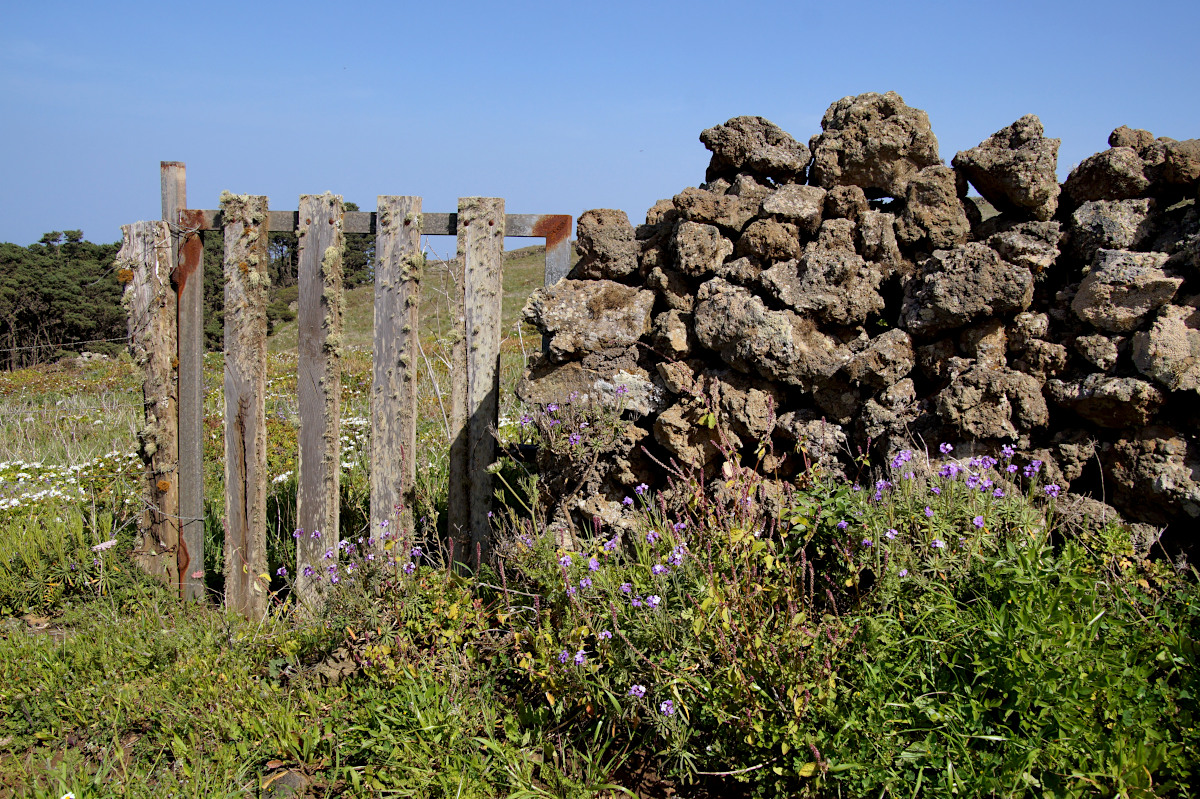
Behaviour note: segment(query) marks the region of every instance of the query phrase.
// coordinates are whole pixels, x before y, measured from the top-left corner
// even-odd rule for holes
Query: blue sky
[[[0,240],[29,245],[48,230],[81,229],[91,241],[116,241],[120,224],[160,216],[158,162],[186,161],[190,207],[214,208],[222,190],[269,195],[272,209],[295,209],[299,194],[330,190],[371,210],[378,194],[421,194],[426,211],[453,211],[460,195],[502,196],[510,213],[578,213],[594,207],[623,208],[636,224],[654,201],[701,182],[709,156],[697,139],[700,130],[741,114],[763,115],[806,143],[829,104],[846,95],[891,90],[928,112],[945,161],[1028,112],[1040,115],[1048,136],[1061,137],[1060,174],[1105,145],[1109,131],[1123,123],[1175,138],[1200,137],[1200,2],[845,2],[480,2],[238,3],[0,1],[0,185],[4,191]]]

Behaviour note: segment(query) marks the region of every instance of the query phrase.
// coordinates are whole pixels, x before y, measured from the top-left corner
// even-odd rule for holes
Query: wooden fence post
[[[324,558],[326,550],[338,551],[340,496],[340,358],[343,306],[342,270],[344,205],[341,197],[328,194],[300,196],[298,233],[300,245],[298,272],[299,291],[298,398],[300,420],[299,445],[298,525],[304,532],[297,541],[297,571],[295,584],[298,602],[311,613],[323,604],[322,582],[332,577],[326,568],[338,561]]]
[[[266,506],[267,482],[265,413],[268,259],[268,204],[266,196],[222,194],[221,201],[224,238],[224,286],[225,512],[225,606],[251,619],[261,619],[267,611],[270,580],[266,559]]]
[[[133,552],[135,560],[143,570],[172,586],[180,585],[176,555],[179,539],[179,520],[177,422],[177,399],[174,360],[176,356],[176,296],[170,281],[174,263],[169,226],[164,221],[140,222],[122,227],[123,243],[116,259],[119,277],[125,284],[123,300],[128,319],[129,346],[135,363],[142,370],[145,424],[138,434],[140,453],[145,464],[146,504],[139,525],[140,542]]]
[[[421,197],[378,196],[377,201],[373,374],[371,401],[371,436],[370,535],[378,537],[382,522],[396,523],[395,534],[411,541],[414,524],[413,510],[414,500],[417,397],[416,368],[420,283],[424,261],[420,248],[421,222]]]
[[[178,394],[179,502],[180,534],[177,552],[180,597],[190,600],[201,599],[205,594],[203,544],[204,536],[203,439],[203,249],[198,230],[200,223],[187,213],[185,164],[179,162],[160,162],[163,218],[171,228],[176,269],[173,278],[177,293],[178,345]]]
[[[505,211],[503,198],[460,198],[457,219],[458,256],[461,262],[461,320],[452,363],[455,367],[450,472],[448,519],[458,561],[472,563],[476,569],[491,558],[491,524],[488,515],[493,495],[493,476],[488,470],[495,458],[496,449],[492,431],[498,415],[500,329],[501,325],[503,242],[505,231]]]

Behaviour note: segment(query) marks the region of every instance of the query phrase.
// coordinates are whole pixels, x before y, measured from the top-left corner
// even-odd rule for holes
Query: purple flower
[[[912,481],[915,477],[915,473],[911,471],[907,471],[903,476],[906,481]]]
[[[660,712],[665,716],[672,716],[675,712],[675,707],[672,700],[665,700],[660,705]]]
[[[590,557],[587,566],[589,571],[594,572],[600,570],[600,562],[594,557]]]
[[[564,568],[569,568],[572,564],[572,557],[568,554],[564,554],[558,561],[559,565]]]
[[[527,414],[522,414],[522,415],[519,421],[520,426],[525,427],[532,423],[533,420],[532,417]]]
[[[1001,453],[1004,458],[1012,458],[1015,454],[1015,450],[1012,446],[1008,445],[1004,445],[1001,449]]]
[[[632,592],[632,583],[626,582],[622,583],[619,589],[622,593],[629,594]]]
[[[687,521],[681,521],[674,524],[673,528],[676,533],[682,532],[687,526]]]
[[[415,571],[416,567],[415,562],[410,561],[403,567],[403,571],[407,574],[411,574]]]
[[[1055,484],[1049,484],[1044,487],[1044,491],[1047,496],[1052,498],[1056,498],[1059,496],[1061,489],[1059,485]]]
[[[314,568],[310,565],[305,565],[302,570],[302,575],[305,577],[312,577],[316,572]]]
[[[340,579],[338,575],[334,574],[330,576],[330,583],[335,585],[340,583]]]
[[[905,568],[900,570],[898,574],[902,578],[906,577],[908,574],[908,570]]]
[[[1010,464],[1006,467],[1005,471],[1010,474],[1014,473],[1018,471],[1018,466],[1015,464]]]
[[[684,554],[686,553],[686,546],[680,545],[674,548],[671,554],[668,558],[668,563],[674,566],[678,566],[682,564]]]
[[[370,552],[366,554],[366,560],[369,561],[374,561],[375,559],[375,554]]]
[[[648,485],[644,483],[640,483],[635,489],[635,493],[639,495],[643,495],[648,489]]]
[[[651,595],[646,598],[646,605],[651,609],[656,609],[661,602],[661,598],[657,595]]]
[[[562,650],[558,657],[559,662],[564,664],[568,662],[571,658],[570,653],[566,650]]]
[[[932,486],[930,489],[931,493],[935,494],[940,496],[941,492],[941,491],[940,487],[936,486]]]
[[[612,634],[609,630],[604,630],[599,633],[598,637],[602,640],[608,640],[612,638]]]
[[[885,479],[881,479],[876,482],[875,487],[877,491],[881,491],[892,488],[893,484],[889,481]]]
[[[934,512],[930,506],[925,506],[924,511],[924,515],[928,518],[933,518]]]
[[[333,549],[327,549],[323,557],[327,560],[334,558],[334,553]]]
[[[591,578],[584,576],[580,581],[579,586],[582,588],[590,588],[593,584]]]
[[[574,446],[579,444],[582,440],[582,436],[577,433],[572,433],[568,438],[568,442],[570,446]]]
[[[310,539],[318,540],[321,538],[321,534],[319,530],[313,530],[310,535]]]
[[[567,585],[566,592],[568,596],[573,596],[577,593],[577,589],[572,585]]]
[[[604,551],[609,552],[615,551],[619,544],[618,539],[615,535],[613,538],[606,541],[603,546]]]
[[[546,410],[551,413],[557,412],[560,407],[556,404],[552,403],[546,406]]]
[[[939,449],[942,454],[948,454],[953,451],[953,445],[946,443],[942,443],[939,445]]]
[[[423,555],[423,550],[418,546],[413,546],[410,551],[410,557],[414,559],[420,559]]]
[[[1031,478],[1039,472],[1043,462],[1040,460],[1034,459],[1024,468],[1024,474],[1027,478]]]
[[[898,534],[897,530],[893,528],[889,528],[884,535],[890,540],[892,540],[896,538]]]
[[[574,655],[573,661],[576,666],[581,666],[585,664],[587,659],[587,656],[585,651],[581,649]]]
[[[286,567],[281,567],[276,571],[277,576],[284,577],[288,576],[288,571]]]
[[[651,529],[646,535],[646,541],[651,544],[656,543],[660,539],[661,535],[657,530]]]
[[[978,528],[982,529],[985,523],[983,515],[977,515],[973,520],[973,524]]]
[[[981,482],[981,478],[977,474],[972,474],[967,477],[966,484],[968,488],[975,489],[979,487]]]
[[[992,493],[993,497],[998,498],[1002,498],[1006,495],[1002,488],[995,488]]]
[[[626,394],[628,390],[628,386],[622,384],[615,387],[615,394],[619,396]]]
[[[656,576],[660,576],[665,574],[669,572],[669,568],[661,564],[654,564],[651,569],[652,573]]]
[[[864,538],[861,542],[862,546],[868,548],[874,545],[870,538]]]
[[[854,484],[852,488],[853,491],[857,493],[858,492],[862,491],[862,487],[858,484]]]
[[[843,520],[837,524],[837,529],[844,531],[849,525],[847,521]]]
[[[299,539],[304,532],[304,529],[296,529],[293,533],[293,539]]]
[[[940,539],[934,539],[931,545],[935,548],[941,549],[945,547],[945,542]]]
[[[622,501],[623,506],[632,506],[634,503],[633,499],[629,496],[625,496]]]
[[[629,690],[628,695],[638,698],[644,697],[646,690],[644,686],[639,684],[633,684]]]

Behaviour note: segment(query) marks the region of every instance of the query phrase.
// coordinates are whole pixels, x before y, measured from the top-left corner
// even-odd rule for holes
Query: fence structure
[[[564,278],[569,268],[571,215],[506,215],[503,198],[460,198],[456,213],[423,213],[420,196],[379,196],[376,212],[346,212],[341,198],[331,194],[300,196],[298,211],[269,211],[267,197],[223,194],[219,210],[188,209],[184,163],[161,163],[163,220],[125,225],[118,263],[125,276],[131,352],[144,371],[145,426],[138,435],[146,467],[145,510],[135,557],[147,571],[177,586],[183,599],[203,596],[203,249],[200,237],[206,230],[224,233],[225,605],[253,618],[265,613],[269,596],[265,538],[267,497],[265,400],[268,233],[295,232],[299,237],[298,391],[299,408],[298,525],[311,533],[298,538],[294,594],[311,611],[322,603],[321,583],[303,572],[339,543],[340,346],[342,335],[342,251],[344,233],[368,233],[376,236],[371,424],[371,526],[390,519],[411,533],[415,469],[417,316],[423,260],[421,235],[456,235],[458,260],[454,293],[448,526],[457,559],[477,565],[490,557],[488,509],[494,491],[489,466],[497,454],[491,432],[498,415],[503,238],[533,237],[546,239],[546,286]]]

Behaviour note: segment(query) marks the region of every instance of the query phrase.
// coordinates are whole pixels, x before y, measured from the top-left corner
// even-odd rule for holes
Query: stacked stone
[[[837,470],[859,451],[886,456],[903,447],[945,441],[993,452],[1006,443],[1046,462],[1051,478],[1065,487],[1082,476],[1108,488],[1107,498],[1133,519],[1160,525],[1182,518],[1200,518],[1200,393],[1200,140],[1175,141],[1124,127],[1112,133],[1110,149],[1084,160],[1060,187],[1056,175],[1058,140],[1044,137],[1040,119],[1029,114],[943,165],[927,115],[892,92],[843,98],[830,107],[807,147],[762,117],[737,117],[700,134],[712,157],[703,184],[656,204],[635,229],[622,211],[588,210],[578,222],[579,263],[569,279],[533,295],[525,317],[549,336],[548,350],[532,361],[517,393],[529,403],[560,402],[571,394],[622,405],[637,424],[590,490],[589,512],[618,510],[633,485],[664,481],[654,458],[713,473],[730,461],[787,479],[814,465]]]

